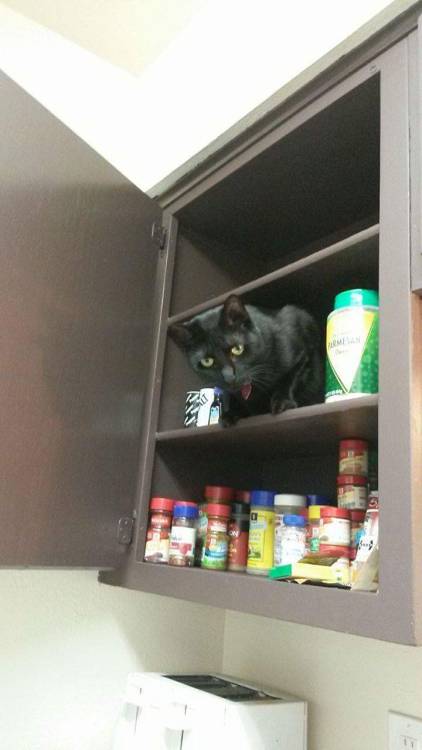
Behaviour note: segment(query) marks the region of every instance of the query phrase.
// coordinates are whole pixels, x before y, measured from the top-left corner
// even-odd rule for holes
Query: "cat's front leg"
[[[304,385],[304,381],[309,364],[308,357],[303,354],[292,369],[284,377],[272,394],[271,399],[271,414],[278,414],[290,409],[298,407],[300,403],[303,403],[301,390],[303,392]]]
[[[297,408],[298,406],[297,402],[292,398],[288,397],[285,392],[275,391],[271,397],[271,413],[274,415],[282,413],[289,409]]]

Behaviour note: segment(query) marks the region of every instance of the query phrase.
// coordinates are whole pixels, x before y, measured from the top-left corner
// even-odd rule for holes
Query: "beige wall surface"
[[[0,571],[0,750],[111,750],[112,737],[126,683],[127,674],[132,671],[221,670],[224,617],[223,611],[161,597],[99,585],[95,571]]]
[[[251,679],[260,679],[269,686],[282,689],[309,700],[309,750],[388,750],[387,711],[391,709],[399,712],[422,717],[422,648],[402,646],[340,633],[231,612],[226,612],[223,670],[227,673]]]

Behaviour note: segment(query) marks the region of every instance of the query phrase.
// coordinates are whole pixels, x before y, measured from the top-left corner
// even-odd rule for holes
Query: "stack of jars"
[[[356,552],[364,522],[366,509],[368,504],[368,465],[369,447],[367,441],[360,439],[346,439],[339,442],[339,474],[337,480],[337,494],[338,508],[349,512],[350,526],[350,559],[354,560]]]
[[[199,503],[188,501],[177,501],[172,499],[155,497],[150,501],[150,514],[144,558],[147,562],[162,563],[182,567],[191,567],[195,564],[209,570],[219,570],[244,571],[246,567],[248,548],[249,522],[249,505],[250,493],[225,486],[206,485],[204,492],[204,500]]]
[[[150,500],[150,511],[144,557],[144,561],[172,565],[183,567],[190,567],[194,565],[197,520],[198,516],[198,504],[191,501],[176,501],[169,498],[155,497]]]

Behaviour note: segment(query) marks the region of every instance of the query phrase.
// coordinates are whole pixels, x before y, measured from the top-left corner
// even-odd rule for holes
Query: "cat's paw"
[[[297,408],[298,404],[295,400],[279,396],[278,394],[274,394],[271,399],[271,413],[274,415],[282,413],[289,409]]]

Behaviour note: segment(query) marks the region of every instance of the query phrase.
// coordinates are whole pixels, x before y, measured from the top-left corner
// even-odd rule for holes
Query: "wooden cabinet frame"
[[[420,337],[420,299],[410,291],[410,187],[409,100],[408,95],[409,63],[415,36],[414,32],[282,122],[237,151],[233,158],[211,172],[166,207],[172,214],[169,225],[170,243],[166,269],[163,265],[161,307],[155,353],[155,368],[150,389],[150,423],[141,474],[138,549],[131,552],[131,558],[125,569],[102,577],[101,579],[145,590],[194,600],[218,606],[390,640],[411,643],[420,641],[420,586],[418,572],[422,561],[417,529],[421,527],[410,520],[419,517],[422,501],[420,494]],[[215,575],[199,570],[180,571],[141,562],[156,436],[166,336],[166,318],[169,314],[178,214],[185,205],[252,158],[347,92],[374,75],[380,75],[381,130],[380,163],[379,276],[381,308],[380,341],[380,388],[378,408],[378,432],[381,510],[380,541],[381,554],[380,589],[378,594],[363,593],[295,586],[274,586],[269,582],[234,574]],[[158,440],[177,439],[177,435],[159,433]],[[279,431],[287,429],[293,418],[287,416]]]

